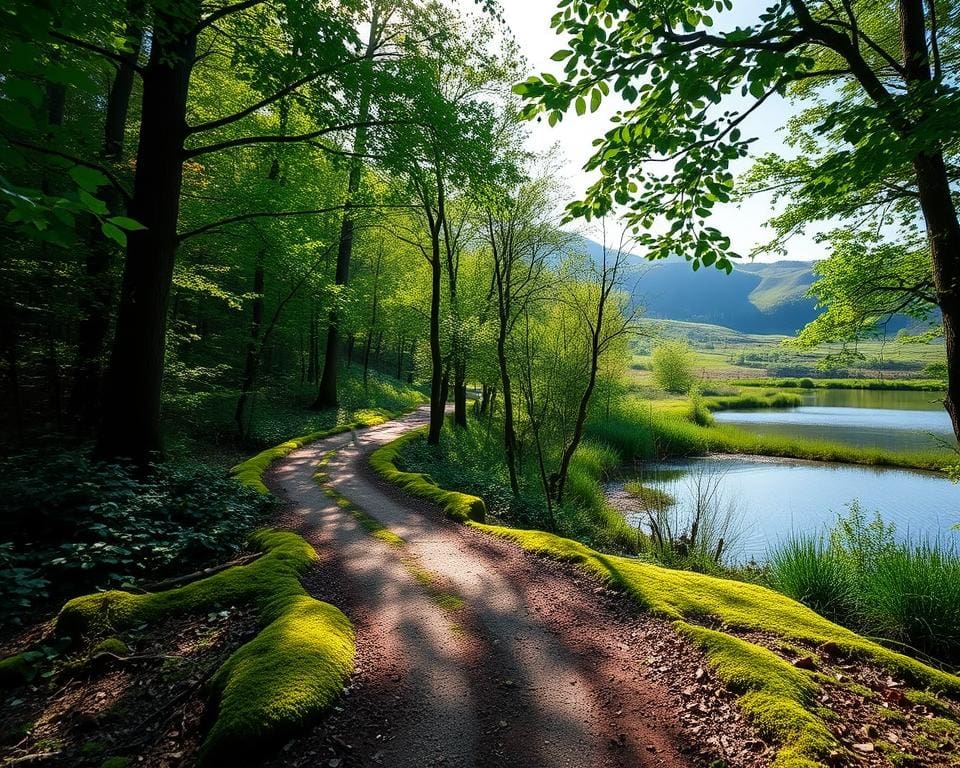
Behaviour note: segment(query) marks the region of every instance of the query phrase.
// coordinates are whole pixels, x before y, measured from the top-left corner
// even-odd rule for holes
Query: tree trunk
[[[372,78],[369,72],[361,79],[356,131],[348,181],[347,196],[340,234],[335,274],[335,285],[344,287],[348,283],[354,236],[354,223],[351,209],[352,199],[359,190],[362,174],[362,156],[366,153],[367,139],[367,128],[365,124],[369,120],[372,85]],[[330,311],[323,370],[317,396],[311,408],[317,411],[338,406],[337,384],[339,344],[338,314],[335,307]],[[365,56],[367,65],[372,67],[372,61],[378,45],[380,31],[379,2],[374,2]]]
[[[247,417],[247,406],[255,384],[260,356],[261,330],[263,319],[265,278],[262,251],[258,251],[254,274],[252,315],[249,340],[247,350],[240,396],[237,402],[234,418],[238,428],[238,433],[241,441],[246,438],[248,422]]]
[[[371,340],[372,332],[369,328],[366,333],[363,358],[363,384],[365,388],[368,384],[369,365],[371,348]]]
[[[411,345],[409,357],[409,367],[407,377],[407,383],[411,385],[414,383],[415,373],[415,367],[416,345],[417,345],[416,338],[411,341]]]
[[[442,266],[439,250],[439,229],[435,228],[431,234],[433,243],[433,257],[431,261],[431,287],[430,320],[431,387],[430,404],[430,422],[427,442],[431,445],[438,445],[443,424],[445,403],[443,362],[440,340],[440,311]]]
[[[951,192],[949,179],[942,153],[939,149],[918,154],[913,161],[921,209],[924,218],[933,267],[933,273],[938,305],[942,314],[943,333],[946,347],[948,380],[945,407],[951,419],[955,435],[960,439],[960,225]],[[910,91],[932,80],[927,41],[924,5],[923,0],[900,0],[900,26],[905,78]]]
[[[454,368],[454,422],[455,426],[466,429],[468,425],[467,420],[467,404],[466,366],[464,360],[458,360]]]
[[[94,426],[99,415],[103,359],[113,311],[115,287],[111,274],[114,262],[115,245],[95,228],[92,232],[85,262],[85,288],[80,297],[80,319],[77,330],[78,340],[76,374],[71,396],[71,415],[82,430]],[[104,128],[103,156],[109,161],[118,162],[122,156],[129,105],[135,78],[135,66],[139,57],[143,6],[139,0],[127,3],[128,20],[125,36],[135,41],[131,50],[123,55],[123,63],[119,66],[108,95]],[[111,216],[123,213],[119,191],[110,184],[100,192]]]
[[[507,465],[512,493],[515,497],[519,495],[519,485],[516,466],[516,457],[517,453],[516,442],[515,420],[513,406],[512,384],[508,366],[505,347],[506,335],[506,322],[500,324],[497,343],[497,354],[503,397],[504,419],[504,440],[505,458]]]
[[[310,384],[316,384],[318,379],[318,354],[316,308],[315,303],[311,300],[310,304],[309,333],[308,363],[306,379]]]
[[[195,54],[196,38],[191,34],[177,36],[176,30],[195,27],[200,16],[199,1],[178,4],[179,15],[174,19],[157,10],[149,64],[143,76],[143,106],[133,196],[128,213],[147,228],[129,233],[116,331],[107,376],[104,414],[94,455],[102,459],[128,458],[141,465],[162,456],[160,409],[168,302],[177,247],[177,228],[182,180],[182,158],[186,127],[186,107],[189,81]]]
[[[402,374],[404,358],[404,340],[403,336],[399,336],[398,339],[397,355],[396,376],[397,380],[402,379]]]

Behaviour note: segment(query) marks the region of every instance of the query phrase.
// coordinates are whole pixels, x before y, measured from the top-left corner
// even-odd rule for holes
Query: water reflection
[[[718,423],[734,425],[758,434],[813,439],[823,439],[863,447],[877,447],[892,450],[919,450],[944,449],[944,443],[955,444],[949,418],[942,405],[942,396],[934,392],[818,389],[796,391],[804,397],[805,405],[794,408],[718,412],[715,416]]]

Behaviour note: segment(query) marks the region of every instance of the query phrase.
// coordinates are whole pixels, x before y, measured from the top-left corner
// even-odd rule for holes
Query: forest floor
[[[367,459],[373,449],[426,422],[422,409],[400,420],[350,435],[323,440],[292,453],[267,472],[267,485],[288,503],[280,523],[304,536],[317,548],[322,562],[305,583],[314,596],[340,605],[357,627],[358,664],[343,704],[315,728],[287,745],[271,765],[500,766],[705,766],[718,759],[739,766],[765,765],[770,749],[741,718],[732,696],[713,680],[701,652],[678,636],[668,622],[640,613],[635,605],[572,567],[533,557],[514,545],[442,519],[437,509],[403,495],[371,473]],[[377,519],[399,538],[371,536],[358,519],[357,509]],[[327,458],[325,486],[315,479],[317,463]]]

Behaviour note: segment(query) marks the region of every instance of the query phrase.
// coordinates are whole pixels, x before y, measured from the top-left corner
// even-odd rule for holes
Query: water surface
[[[805,399],[801,407],[717,412],[715,416],[717,423],[734,425],[757,434],[812,439],[823,439],[855,446],[884,448],[891,450],[944,450],[944,443],[955,444],[950,420],[942,404],[942,395],[935,392],[868,390],[815,389],[795,391]]]
[[[678,499],[677,509],[691,509],[697,494],[692,478],[699,473],[719,474],[720,505],[737,507],[740,519],[741,539],[731,553],[736,560],[764,559],[771,548],[795,532],[824,532],[835,523],[838,514],[846,514],[849,503],[855,498],[871,519],[874,511],[880,512],[884,520],[895,523],[899,540],[933,539],[960,544],[960,534],[950,528],[960,521],[960,488],[940,474],[793,460],[771,460],[759,457],[718,456],[701,459],[662,463],[646,473],[644,480],[647,485],[663,489]],[[638,504],[626,501],[624,495],[615,493],[612,499],[631,523],[645,526],[646,516]]]

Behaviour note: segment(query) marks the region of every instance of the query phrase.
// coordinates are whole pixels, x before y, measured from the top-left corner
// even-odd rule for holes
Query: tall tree
[[[363,166],[363,159],[367,152],[369,123],[374,85],[373,67],[377,51],[383,46],[391,16],[395,11],[395,4],[384,0],[371,0],[369,7],[369,23],[368,36],[362,64],[356,115],[357,127],[355,131],[353,145],[353,156],[350,160],[346,199],[338,246],[335,276],[335,285],[344,286],[348,284],[354,241],[354,216],[352,209],[354,199],[360,188]],[[317,410],[336,407],[338,403],[338,361],[340,345],[339,321],[337,308],[335,304],[329,314],[323,367],[317,395],[312,407]]]

